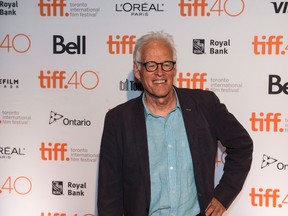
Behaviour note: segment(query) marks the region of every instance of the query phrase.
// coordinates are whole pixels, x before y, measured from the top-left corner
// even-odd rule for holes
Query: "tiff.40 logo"
[[[99,83],[99,78],[97,73],[91,70],[89,70],[82,72],[75,71],[72,75],[68,76],[68,81],[66,81],[66,71],[62,70],[63,71],[53,70],[55,71],[47,70],[48,71],[41,70],[39,75],[38,78],[40,82],[40,87],[43,89],[67,89],[70,87],[74,87],[74,89],[83,88],[81,89],[90,90],[95,90]]]
[[[180,15],[184,17],[189,16],[189,17],[193,17],[202,16],[202,17],[206,16],[208,17],[212,15],[210,14],[215,14],[219,16],[223,14],[233,17],[235,17],[240,16],[243,12],[245,8],[245,1],[243,0],[216,0],[212,1],[204,0],[180,0],[180,2],[178,5],[180,9]]]
[[[284,204],[285,205],[288,204],[288,194],[284,197],[286,198],[281,198],[279,189],[272,189],[268,188],[268,189],[259,188],[257,192],[256,188],[251,188],[251,191],[249,195],[251,198],[251,202],[252,206],[257,207],[267,207],[282,208]]]
[[[288,45],[285,46],[283,40],[283,35],[279,35],[275,36],[276,35],[269,36],[265,36],[265,35],[261,37],[257,36],[254,36],[254,38],[252,42],[253,47],[253,51],[255,55],[285,55],[288,50]]]

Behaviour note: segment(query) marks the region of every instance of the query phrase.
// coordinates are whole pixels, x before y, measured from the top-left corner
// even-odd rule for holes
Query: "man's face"
[[[152,72],[148,72],[142,64],[138,66],[134,64],[134,74],[137,79],[141,82],[145,90],[148,95],[154,98],[164,98],[170,94],[172,90],[173,82],[176,72],[175,66],[172,71],[166,72],[162,70],[161,65],[159,65],[156,71]],[[141,62],[145,63],[146,62],[153,61],[159,63],[166,61],[173,61],[173,53],[169,45],[162,41],[151,41],[141,49]]]

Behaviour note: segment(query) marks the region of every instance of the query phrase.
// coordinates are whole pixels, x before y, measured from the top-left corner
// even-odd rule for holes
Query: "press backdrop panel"
[[[157,0],[150,1],[97,0],[53,0],[17,1],[0,1],[0,140],[0,216],[97,216],[97,182],[99,149],[104,117],[107,111],[115,106],[139,95],[141,88],[135,83],[132,71],[132,53],[136,39],[147,32],[163,30],[173,35],[178,52],[176,86],[180,87],[208,89],[214,91],[230,110],[248,130],[255,143],[252,168],[242,191],[225,215],[234,216],[252,215],[283,216],[288,214],[288,192],[287,179],[288,165],[287,152],[288,116],[287,111],[288,77],[287,2],[279,0],[248,1],[244,0],[175,0],[171,1]],[[216,173],[215,182],[218,183],[225,160],[225,150],[220,144],[216,162]]]

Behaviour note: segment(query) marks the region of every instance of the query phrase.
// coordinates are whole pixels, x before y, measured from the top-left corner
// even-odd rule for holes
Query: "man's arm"
[[[253,142],[247,131],[245,129],[231,113],[229,113],[225,105],[220,103],[219,99],[218,99],[213,92],[214,96],[215,107],[213,116],[214,116],[215,127],[217,136],[221,142],[224,147],[225,145],[227,155],[225,159],[224,172],[222,177],[219,183],[216,187],[214,193],[214,197],[227,209],[231,204],[241,190],[243,186],[250,169],[252,161]]]

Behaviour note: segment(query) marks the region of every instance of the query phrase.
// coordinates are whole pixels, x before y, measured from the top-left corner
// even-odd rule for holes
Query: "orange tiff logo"
[[[269,131],[278,132],[282,132],[285,130],[282,128],[280,128],[280,123],[283,121],[279,118],[281,117],[281,113],[269,113],[265,114],[262,112],[260,112],[258,116],[257,116],[256,112],[252,112],[252,114],[250,118],[251,126],[252,131],[259,132],[271,132]]]
[[[207,75],[207,73],[193,73],[187,72],[184,76],[184,73],[183,72],[179,72],[176,80],[178,83],[178,87],[180,88],[184,88],[197,89],[195,88],[201,89],[205,89],[205,87],[204,86],[207,81],[206,77]],[[206,89],[207,91],[207,88]]]
[[[251,198],[251,205],[255,207],[267,207],[282,208],[284,204],[288,204],[288,193],[283,200],[280,195],[280,190],[278,189],[273,189],[269,188],[267,189],[259,188],[256,192],[256,189],[255,188],[251,188],[251,191],[249,195]]]
[[[127,54],[128,51],[128,54],[132,54],[133,52],[133,48],[136,42],[136,40],[135,42],[136,36],[134,35],[128,36],[130,35],[125,35],[121,37],[120,35],[116,35],[116,36],[114,39],[112,35],[109,35],[108,41],[107,42],[108,46],[108,50],[110,54]]]
[[[64,8],[65,10],[66,6],[65,0],[49,0],[43,1],[45,0],[39,0],[39,1],[38,5],[40,10],[40,15],[43,16],[62,16],[60,17],[67,16],[65,17],[69,16],[69,13],[67,11],[65,14]]]
[[[70,161],[70,157],[66,157],[67,148],[67,144],[65,143],[49,143],[46,145],[43,141],[41,144],[40,150],[39,148],[41,155],[41,159],[45,161],[58,161],[58,160],[62,161],[67,160],[65,161]]]
[[[238,0],[237,2],[234,0],[202,0],[180,0],[180,2],[178,5],[180,9],[180,15],[183,17],[195,17],[199,16],[204,17],[208,17],[214,14],[217,16],[226,15],[232,17],[240,16],[243,12],[245,8],[245,4],[244,0]]]
[[[39,76],[38,76],[40,87],[43,89],[56,89],[54,88],[61,89],[66,89],[70,88],[79,89],[92,90],[96,89],[99,83],[99,77],[97,73],[91,70],[88,70],[83,72],[75,71],[72,75],[68,75],[65,70],[41,70]]]
[[[273,55],[271,54],[280,55],[285,55],[287,50],[288,50],[288,46],[287,44],[286,48],[282,48],[283,42],[283,37],[282,35],[278,35],[278,36],[273,35],[271,36],[262,36],[260,39],[258,36],[254,36],[254,38],[252,42],[253,47],[253,51],[255,55]]]

